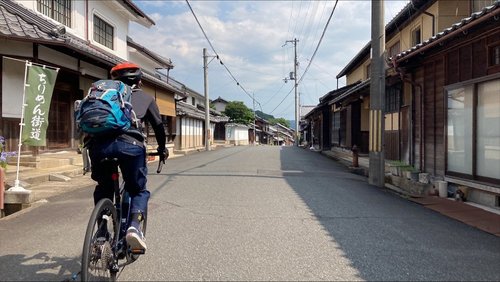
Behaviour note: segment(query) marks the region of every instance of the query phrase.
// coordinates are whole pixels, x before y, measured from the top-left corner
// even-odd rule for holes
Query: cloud
[[[255,97],[261,104],[267,101],[274,95],[272,101],[262,107],[267,114],[280,103],[293,86],[293,82],[284,85],[283,79],[293,70],[294,54],[293,44],[289,43],[283,47],[287,40],[298,39],[297,49],[299,62],[299,78],[305,70],[333,7],[334,1],[189,1],[191,6],[216,51],[225,65],[249,93],[255,93]],[[133,24],[130,31],[131,37],[136,41],[155,52],[172,60],[176,67],[170,72],[172,76],[198,92],[203,94],[203,64],[202,51],[205,47],[212,56],[213,52],[185,1],[135,1],[136,4],[155,20],[156,25],[149,29]],[[318,102],[318,98],[337,87],[336,76],[370,39],[371,1],[339,1],[335,12],[315,58],[299,89],[307,99],[309,104]],[[218,61],[214,60],[209,65],[209,91],[211,98],[220,96],[225,99],[244,101],[247,106],[252,107],[252,100],[236,83]],[[285,113],[285,118],[290,119],[294,117],[293,94],[291,94],[275,112]],[[395,15],[403,5],[392,3],[402,1],[386,1]]]

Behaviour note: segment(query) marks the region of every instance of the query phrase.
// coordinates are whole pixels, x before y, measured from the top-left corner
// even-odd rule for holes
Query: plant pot
[[[4,201],[5,183],[5,175],[4,168],[2,167],[0,167],[0,211],[4,209]],[[2,217],[1,213],[0,215],[0,219]]]
[[[410,172],[410,180],[415,181],[415,182],[419,181],[419,172]]]
[[[429,182],[429,173],[419,173],[419,182],[421,183],[428,184]]]

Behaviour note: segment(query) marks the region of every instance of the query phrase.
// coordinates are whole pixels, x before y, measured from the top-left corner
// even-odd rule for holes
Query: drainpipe
[[[397,62],[393,58],[392,63],[394,69],[399,75],[401,80],[405,82],[409,83],[420,90],[419,108],[420,112],[420,124],[419,128],[420,138],[420,143],[419,145],[420,149],[419,168],[423,173],[424,167],[425,151],[424,153],[425,145],[425,130],[424,126],[425,122],[425,116],[423,111],[424,107],[424,97],[423,86],[412,79],[407,78],[404,73],[401,69],[397,67]],[[411,138],[410,145],[411,152],[410,155],[410,162],[413,166],[415,164],[414,149],[414,132],[413,113],[415,109],[415,94],[412,90],[411,105],[411,116],[410,120],[411,124],[410,129],[411,129],[410,140]]]
[[[432,19],[432,36],[435,36],[435,16],[432,14],[426,11],[423,11],[423,14],[430,16]]]
[[[89,41],[88,28],[88,20],[89,22],[88,13],[88,4],[89,0],[86,0],[85,3],[85,38],[87,42]]]

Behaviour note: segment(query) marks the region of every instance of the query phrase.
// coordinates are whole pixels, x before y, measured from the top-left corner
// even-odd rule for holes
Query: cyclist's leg
[[[112,155],[112,149],[110,144],[104,143],[99,143],[101,144],[96,144],[90,148],[89,153],[90,158],[92,163],[92,169],[91,178],[97,182],[93,196],[94,196],[94,204],[97,204],[102,198],[107,198],[113,201],[113,197],[114,193],[113,188],[113,181],[111,178],[111,173],[106,165],[101,162],[104,158]]]
[[[147,212],[147,206],[150,195],[149,191],[146,189],[147,175],[147,169],[145,155],[145,150],[143,147],[125,142],[119,144],[120,150],[120,166],[125,184],[125,189],[129,192],[131,199],[131,215],[129,228],[127,231],[127,241],[131,246],[132,249],[141,249],[145,250],[146,246],[141,228],[141,224],[145,219]]]

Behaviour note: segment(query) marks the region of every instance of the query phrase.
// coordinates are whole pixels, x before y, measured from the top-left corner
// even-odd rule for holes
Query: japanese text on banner
[[[22,136],[22,140],[24,144],[34,146],[46,146],[46,132],[48,125],[48,119],[52,95],[57,75],[57,70],[33,65],[29,65],[28,68],[25,103],[26,104],[24,120],[25,127]]]

